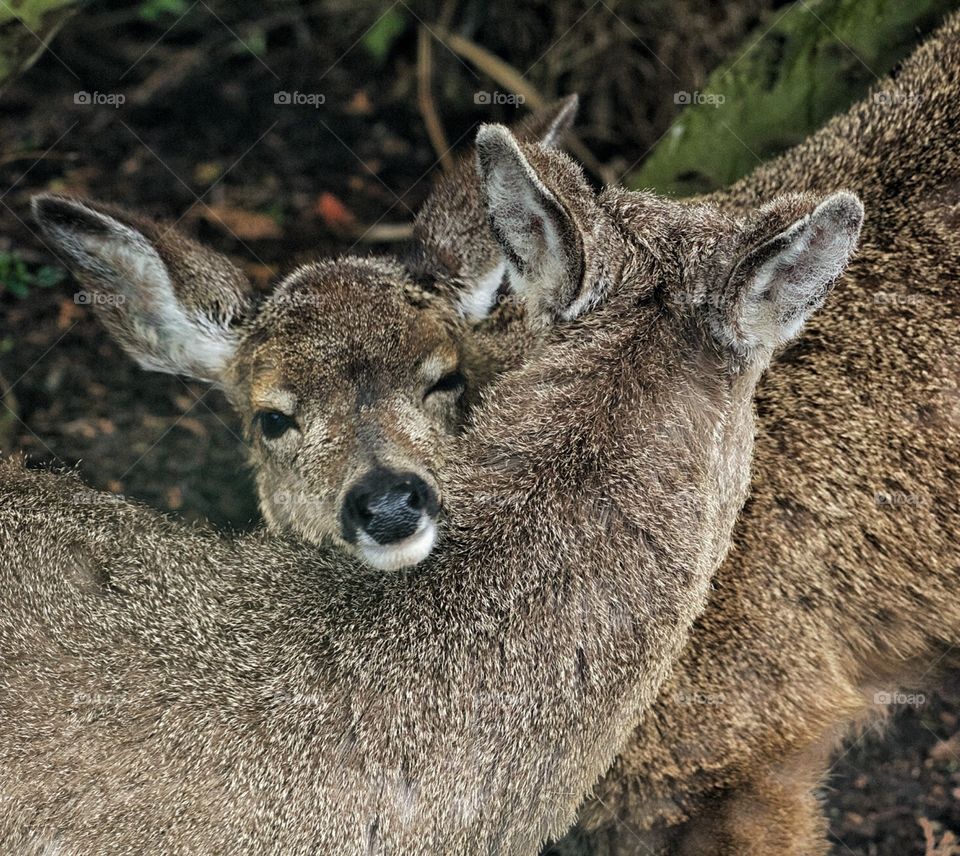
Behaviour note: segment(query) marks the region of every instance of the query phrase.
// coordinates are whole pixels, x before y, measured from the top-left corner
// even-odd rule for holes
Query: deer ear
[[[442,177],[417,216],[414,230],[425,259],[436,269],[447,271],[458,280],[454,295],[456,309],[473,323],[488,317],[496,305],[497,293],[503,282],[507,267],[498,246],[491,240],[485,207],[479,193],[479,182],[474,160],[458,162],[453,172]],[[572,125],[578,109],[578,96],[572,95],[520,119],[512,126],[518,139],[538,143],[547,148],[559,148],[564,134]]]
[[[814,210],[740,258],[735,264],[724,291],[725,298],[720,308],[717,327],[718,338],[742,356],[758,348],[774,348],[794,338],[812,313],[820,307],[856,250],[865,210],[854,194],[839,192],[826,197]],[[770,220],[782,222],[782,218],[770,211]]]
[[[559,148],[567,131],[572,127],[578,110],[579,97],[573,94],[521,120],[513,126],[517,139],[537,142],[545,148]],[[458,308],[463,315],[472,321],[478,321],[488,316],[496,304],[496,295],[506,272],[506,261],[502,259],[473,281],[471,287],[462,289],[458,299]]]
[[[537,142],[546,148],[559,148],[565,135],[573,126],[579,107],[579,98],[577,94],[572,94],[522,119],[512,127],[518,140]]]
[[[144,369],[190,376],[220,385],[237,346],[236,326],[251,314],[254,293],[251,284],[239,269],[225,257],[203,247],[170,228],[99,203],[43,194],[32,199],[33,213],[47,239],[87,290],[80,301],[90,303],[111,334]]]
[[[584,255],[582,235],[572,215],[544,182],[509,130],[502,126],[486,125],[481,128],[477,140],[478,164],[491,227],[505,254],[511,285],[525,302],[531,318],[543,322],[552,315],[563,317],[578,299],[584,272]]]

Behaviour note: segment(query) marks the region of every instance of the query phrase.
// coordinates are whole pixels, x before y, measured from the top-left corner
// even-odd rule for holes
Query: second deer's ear
[[[240,270],[224,256],[203,247],[170,228],[90,201],[46,195],[33,198],[33,214],[52,247],[86,288],[85,297],[114,338],[146,369],[186,375],[220,385],[237,346],[236,327],[251,313],[253,288]]]
[[[546,148],[559,148],[563,141],[564,136],[573,126],[579,107],[579,98],[577,94],[572,94],[541,109],[520,120],[511,128],[518,140],[537,142]]]
[[[761,235],[765,222],[779,223],[781,230],[736,261],[727,281],[714,323],[718,338],[743,356],[758,348],[774,348],[794,338],[812,313],[819,308],[850,260],[856,248],[864,215],[863,205],[854,194],[839,192],[826,197],[808,214],[782,229],[783,214],[776,201],[759,212]],[[790,201],[783,199],[782,207],[789,207]]]
[[[574,218],[541,177],[508,129],[497,125],[485,125],[478,132],[477,145],[479,169],[491,227],[506,256],[512,286],[526,303],[532,317],[545,322],[551,315],[561,317],[578,299],[584,272],[583,240]]]

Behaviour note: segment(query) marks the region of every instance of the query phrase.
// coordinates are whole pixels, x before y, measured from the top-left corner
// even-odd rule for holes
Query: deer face
[[[419,292],[399,265],[383,260],[346,259],[302,267],[260,301],[241,272],[227,259],[158,224],[95,203],[41,196],[33,206],[40,225],[87,288],[113,297],[94,302],[102,321],[128,352],[145,368],[193,376],[219,385],[239,412],[255,470],[263,515],[271,526],[291,530],[311,542],[334,542],[381,570],[415,565],[433,549],[442,500],[436,476],[450,441],[462,424],[470,368],[463,362],[456,310],[436,297]]]
[[[437,308],[416,308],[404,291],[402,270],[384,263],[345,260],[303,267],[284,281],[246,328],[228,373],[230,398],[241,415],[251,451],[263,513],[271,526],[291,530],[312,541],[334,540],[380,570],[415,565],[433,549],[442,499],[436,476],[450,440],[462,425],[466,380],[461,352],[453,333],[455,321]]]

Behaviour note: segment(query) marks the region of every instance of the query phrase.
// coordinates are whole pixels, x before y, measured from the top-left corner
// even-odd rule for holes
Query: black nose
[[[359,531],[363,531],[379,544],[386,545],[405,539],[415,532],[424,514],[434,516],[438,510],[438,502],[434,492],[423,479],[412,473],[398,473],[379,467],[370,471],[347,491],[341,512],[341,522],[344,538],[350,543],[355,543]]]

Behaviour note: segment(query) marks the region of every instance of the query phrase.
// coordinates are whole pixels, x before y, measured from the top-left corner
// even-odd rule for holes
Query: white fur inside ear
[[[479,321],[489,316],[495,304],[497,294],[507,272],[507,264],[505,260],[501,260],[498,264],[480,277],[473,288],[462,293],[458,301],[458,312],[469,321]]]
[[[495,233],[504,249],[512,288],[527,301],[529,309],[534,315],[546,310],[546,303],[564,288],[570,278],[570,254],[560,231],[563,208],[529,163],[511,134],[504,129],[487,126],[478,134],[478,148],[489,217]]]
[[[520,273],[540,278],[541,270],[553,260],[563,256],[563,246],[548,205],[559,207],[551,193],[524,161],[517,162],[512,160],[494,167],[490,174],[487,186],[488,204],[492,220],[523,269]]]
[[[759,345],[777,346],[794,338],[812,313],[822,304],[834,281],[842,274],[856,247],[862,222],[862,207],[857,199],[849,194],[834,194],[818,206],[811,215],[798,221],[774,240],[783,248],[755,270],[748,283],[739,324],[743,344],[750,348]]]
[[[152,246],[137,232],[113,220],[114,234],[106,236],[85,235],[80,239],[85,251],[95,259],[106,263],[118,280],[112,294],[94,293],[90,298],[98,305],[101,301],[115,304],[115,314],[123,318],[128,328],[123,344],[143,369],[188,375],[216,384],[235,352],[238,340],[230,327],[202,314],[190,313],[178,300],[166,266]]]

